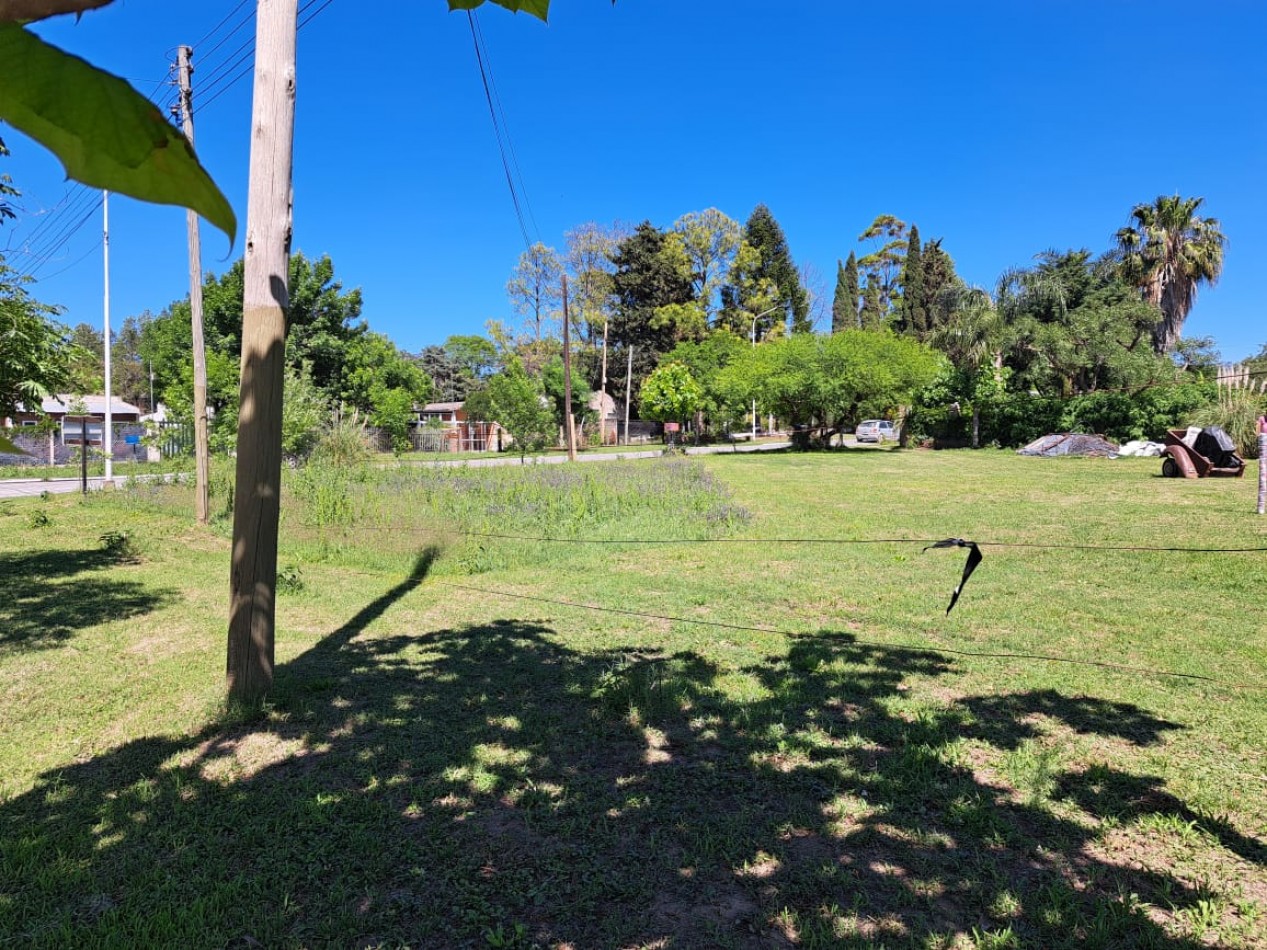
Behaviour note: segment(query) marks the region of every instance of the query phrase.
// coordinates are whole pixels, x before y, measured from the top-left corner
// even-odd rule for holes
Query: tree
[[[104,337],[101,331],[89,324],[80,322],[72,328],[69,335],[69,341],[75,348],[75,353],[70,363],[67,382],[70,390],[79,395],[100,393],[104,391]]]
[[[1117,232],[1120,274],[1130,283],[1139,289],[1144,299],[1160,309],[1161,316],[1152,333],[1154,349],[1159,353],[1167,353],[1174,349],[1185,321],[1195,302],[1198,286],[1203,283],[1214,285],[1221,274],[1226,239],[1216,218],[1198,216],[1204,198],[1184,198],[1176,196],[1158,196],[1153,202],[1136,205],[1131,213],[1132,222]]]
[[[912,225],[910,230],[901,278],[902,292],[899,311],[898,328],[919,338],[923,337],[929,328],[925,303],[924,275],[918,226]]]
[[[17,218],[10,199],[20,197],[21,192],[13,186],[10,176],[6,174],[0,174],[0,225],[6,220],[12,220]],[[0,138],[0,158],[10,154],[3,140]]]
[[[671,233],[679,238],[696,300],[703,314],[705,325],[711,325],[721,306],[720,292],[738,251],[742,237],[740,225],[715,207],[701,212],[692,212],[682,216],[674,224]]]
[[[858,320],[860,329],[877,329],[885,325],[886,313],[882,300],[882,292],[879,278],[873,273],[867,275],[866,285],[863,294],[863,300]]]
[[[330,408],[323,394],[315,385],[306,366],[296,370],[288,367],[285,376],[282,421],[282,450],[289,457],[306,457],[317,443],[321,430],[330,420]]]
[[[932,331],[946,321],[966,286],[956,273],[953,259],[942,247],[941,238],[929,241],[924,245],[922,253],[923,287],[928,331]]]
[[[856,328],[859,322],[859,279],[856,255],[851,250],[847,262],[843,264],[838,260],[837,280],[832,312],[832,332],[838,332],[845,329]]]
[[[747,406],[728,401],[724,392],[718,387],[718,379],[722,370],[733,361],[740,352],[749,349],[749,342],[724,327],[715,330],[702,340],[680,343],[663,358],[665,362],[675,362],[685,365],[693,378],[701,387],[703,395],[697,407],[697,428],[702,432],[706,424],[711,427],[725,426],[744,416]]]
[[[657,367],[643,382],[639,398],[642,416],[652,420],[686,422],[704,402],[704,391],[684,363],[673,361]]]
[[[902,270],[907,242],[907,224],[890,213],[876,216],[871,225],[858,237],[859,242],[873,241],[873,250],[858,260],[858,266],[867,277],[867,285],[875,288],[880,313],[887,317],[897,296],[898,278]]]
[[[742,351],[719,375],[719,386],[733,403],[755,399],[788,423],[835,429],[864,417],[886,415],[912,402],[915,394],[935,377],[944,361],[938,354],[913,339],[885,330],[849,330],[825,336],[798,335]]]
[[[539,451],[554,441],[555,421],[539,382],[528,375],[518,358],[511,358],[503,369],[492,377],[468,399],[468,410],[473,416],[496,422],[509,432],[523,462],[528,453]]]
[[[766,205],[758,204],[744,226],[743,241],[756,251],[754,258],[735,260],[739,279],[732,278],[732,305],[749,310],[748,294],[763,292],[762,282],[768,281],[776,290],[776,299],[783,307],[785,321],[793,333],[809,332],[813,329],[809,319],[809,298],[794,264],[782,229]],[[751,290],[744,287],[745,280],[752,284]]]
[[[69,339],[66,329],[52,319],[59,313],[58,308],[38,302],[27,293],[25,286],[29,281],[6,266],[0,255],[0,417],[12,414],[18,404],[38,407],[42,398],[56,391],[67,383],[72,359],[83,356]]]
[[[507,293],[514,311],[526,320],[527,327],[535,332],[535,340],[540,341],[543,336],[543,325],[558,319],[561,302],[561,287],[562,263],[554,249],[538,241],[522,254],[507,284]]]
[[[953,366],[964,378],[972,410],[972,448],[980,448],[981,395],[978,377],[983,366],[990,365],[996,379],[1003,366],[1002,351],[1008,339],[1009,327],[988,293],[978,288],[969,288],[962,292],[950,312],[950,319],[932,332],[929,342],[947,356]]]
[[[682,313],[680,307],[694,303],[693,288],[689,279],[665,253],[666,235],[645,220],[618,247],[613,260],[616,269],[612,277],[615,311],[611,327],[612,356],[617,365],[623,365],[628,346],[636,346],[633,364],[633,393],[640,391],[642,381],[656,366],[660,357],[678,342],[679,324],[669,317]],[[624,381],[618,376],[614,381],[613,394],[619,401],[624,395]]]

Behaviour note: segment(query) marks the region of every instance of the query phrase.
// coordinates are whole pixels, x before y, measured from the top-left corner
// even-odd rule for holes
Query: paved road
[[[81,491],[80,478],[69,478],[0,480],[0,499],[38,496],[42,493],[61,494]],[[688,455],[728,454],[770,451],[788,448],[789,442],[769,442],[750,445],[688,447],[685,451]],[[465,466],[476,467],[487,467],[503,465],[520,465],[520,458],[512,455],[498,455],[493,457],[445,461],[415,462],[411,464],[438,467]],[[612,453],[581,453],[577,460],[586,463],[608,461],[642,459],[659,457],[663,454],[659,448]],[[567,461],[566,455],[554,454],[545,456],[530,457],[527,464],[559,464]],[[89,490],[100,490],[105,483],[102,476],[89,476],[88,483]],[[127,480],[127,476],[115,477],[116,486]],[[161,476],[145,475],[136,478],[147,479]]]

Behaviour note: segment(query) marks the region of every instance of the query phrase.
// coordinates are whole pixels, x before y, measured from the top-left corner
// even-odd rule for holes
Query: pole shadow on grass
[[[982,946],[1195,948],[1204,945],[1192,928],[1164,929],[1161,911],[1229,927],[1232,895],[1113,853],[1114,839],[1145,815],[1196,815],[1157,780],[1104,766],[1078,773],[1051,762],[1023,796],[970,757],[965,736],[1021,763],[1045,723],[1129,746],[1156,743],[1179,727],[1130,704],[1068,698],[1050,691],[955,699],[923,708],[904,701],[910,677],[935,682],[954,670],[939,654],[863,645],[835,631],[793,638],[788,651],[742,670],[724,669],[692,651],[668,655],[641,646],[585,654],[568,649],[547,621],[503,620],[460,628],[373,635],[367,628],[426,575],[421,569],[280,671],[270,723],[216,731],[188,740],[148,738],[43,777],[34,790],[0,805],[0,931],[25,946],[80,944],[242,946],[609,947],[950,946],[965,934]],[[1244,865],[1262,881],[1262,843],[1200,819],[1210,856]]]
[[[48,550],[0,553],[0,588],[6,593],[0,599],[0,654],[51,648],[67,642],[79,631],[108,621],[125,619],[146,613],[168,602],[169,596],[144,583],[96,573],[120,565],[120,555],[107,549],[91,550]]]

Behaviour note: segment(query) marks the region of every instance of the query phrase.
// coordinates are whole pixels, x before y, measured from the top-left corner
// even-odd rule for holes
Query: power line
[[[239,3],[218,23],[194,44],[195,47],[200,46],[212,36],[240,10],[244,6],[252,0],[239,0]]]
[[[103,239],[100,239],[72,263],[50,274],[44,275],[43,279],[47,280],[53,278],[74,268],[102,246]]]
[[[478,17],[472,11],[471,16],[478,38],[478,42],[484,53],[484,60],[487,65],[489,83],[501,122],[514,171],[519,183],[519,188],[523,196],[523,201],[534,232],[540,241],[540,230],[535,219],[526,185],[509,130],[509,126],[496,84],[489,52]]]
[[[1090,660],[1046,654],[974,651],[927,645],[914,645],[862,639],[851,633],[851,642],[889,648],[975,658],[1035,661],[1106,669],[1120,672],[1161,678],[1166,677],[1198,681],[1233,690],[1267,690],[1267,685],[1225,681],[1206,675],[1132,666],[1104,661]],[[799,634],[775,627],[730,623],[694,618],[659,614],[622,608],[607,607],[478,587],[447,581],[437,581],[446,586],[470,592],[584,610],[669,622],[684,623],[723,629],[766,633],[793,638]]]
[[[701,544],[763,544],[854,545],[899,544],[928,545],[937,543],[942,539],[900,538],[851,539],[843,538],[700,538],[646,539],[598,539],[516,535],[485,532],[456,532],[463,536],[540,543],[549,543],[605,545],[678,545]],[[1236,548],[1197,548],[1169,546],[1123,545],[1093,545],[1051,542],[1017,542],[978,540],[980,547],[1026,548],[1060,550],[1158,553],[1231,554],[1267,553],[1267,546]]]
[[[468,10],[467,15],[478,65],[489,110],[493,125],[499,152],[516,217],[526,249],[530,249],[532,244],[512,174],[490,86],[473,14]]]
[[[213,68],[212,77],[199,88],[199,94],[207,97],[200,102],[198,108],[203,111],[253,71],[254,39],[254,35],[226,57],[220,64]],[[335,0],[309,0],[297,10],[298,23],[297,31],[301,30],[329,7]],[[245,50],[233,63],[228,64],[228,59]]]

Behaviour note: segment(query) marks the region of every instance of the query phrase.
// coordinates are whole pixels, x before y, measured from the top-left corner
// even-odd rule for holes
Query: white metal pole
[[[111,351],[109,261],[108,191],[103,191],[103,245],[104,267],[104,372],[105,406],[103,440],[103,447],[105,454],[105,464],[104,479],[108,486],[112,480],[112,372]],[[85,434],[84,450],[87,451],[87,439]]]
[[[1267,423],[1260,419],[1259,426],[1258,443],[1259,475],[1259,481],[1257,501],[1257,515],[1263,515],[1267,510]]]
[[[754,396],[752,403],[751,440],[754,444],[757,437],[757,426],[756,401]],[[751,346],[755,351],[755,332],[758,316],[754,316],[751,329]]]

